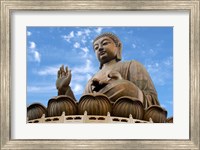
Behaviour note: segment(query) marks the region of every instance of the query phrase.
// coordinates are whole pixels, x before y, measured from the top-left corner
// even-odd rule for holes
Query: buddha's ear
[[[118,48],[121,49],[122,48],[122,44],[119,42],[118,44]]]
[[[117,61],[119,61],[121,60],[121,58],[122,45],[121,43],[118,43],[118,44],[117,48],[118,46],[117,54],[117,59],[116,57]]]

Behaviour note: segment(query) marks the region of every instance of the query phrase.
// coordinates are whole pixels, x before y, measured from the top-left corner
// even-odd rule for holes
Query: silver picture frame
[[[1,42],[0,59],[0,72],[0,107],[1,105],[0,113],[0,133],[1,149],[199,149],[200,133],[199,107],[200,107],[199,97],[200,89],[199,87],[200,83],[199,77],[200,73],[200,64],[199,35],[200,9],[199,0],[179,1],[172,0],[170,1],[166,0],[154,1],[147,0],[143,1],[131,0],[113,1],[115,0],[102,1],[98,0],[94,1],[85,0],[75,1],[65,0],[49,1],[45,0],[41,1],[33,0],[1,0],[1,34],[0,38]],[[100,10],[143,11],[147,10],[150,11],[174,11],[185,10],[190,12],[190,26],[189,37],[190,37],[189,62],[189,102],[189,140],[162,140],[164,139],[156,140],[154,139],[150,140],[138,139],[136,140],[132,139],[124,140],[120,139],[116,140],[107,139],[97,140],[88,140],[84,139],[80,140],[55,140],[49,139],[39,140],[21,139],[17,140],[11,138],[11,102],[12,104],[11,95],[11,76],[12,72],[11,68],[11,15],[13,11],[18,11],[22,10],[31,11],[36,10],[40,11],[61,10],[68,10],[72,11],[81,10],[87,10],[91,11],[96,10]]]

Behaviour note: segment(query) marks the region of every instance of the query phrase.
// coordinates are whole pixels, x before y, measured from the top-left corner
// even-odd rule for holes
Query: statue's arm
[[[58,95],[66,95],[70,97],[75,100],[76,100],[72,90],[71,91],[71,87],[69,85],[71,81],[71,71],[67,69],[69,68],[66,67],[65,70],[63,64],[58,71],[57,75],[56,86],[56,87],[58,91]]]

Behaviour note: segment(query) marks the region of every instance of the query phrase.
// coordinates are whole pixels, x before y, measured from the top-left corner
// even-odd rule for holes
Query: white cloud
[[[76,31],[78,32],[74,35],[76,35],[76,40],[78,40],[84,44],[85,46],[86,42],[90,39],[90,33],[92,33],[92,31],[91,30],[86,28],[86,29],[80,31]]]
[[[36,92],[41,90],[41,88],[37,86],[28,86],[27,89],[28,92]]]
[[[84,82],[86,80],[86,76],[84,74],[78,73],[74,73],[73,71],[72,76],[72,82],[75,82],[73,83],[78,82]]]
[[[147,55],[152,57],[156,55],[157,54],[157,50],[151,49],[150,47],[150,49],[142,51],[142,54],[146,56]]]
[[[73,91],[75,95],[80,94],[84,93],[83,92],[83,88],[84,89],[83,85],[77,83],[73,85],[75,86],[72,87],[72,91]]]
[[[170,108],[168,107],[173,107],[173,100],[163,100],[161,101],[160,102],[161,106],[167,110],[169,109]],[[167,108],[168,108],[168,109],[167,109]]]
[[[80,43],[76,42],[73,46],[75,48],[80,48]]]
[[[157,63],[154,64],[156,65],[154,66],[159,67],[159,64]]]
[[[72,72],[72,79],[79,80],[80,78],[80,81],[84,80],[91,74],[95,73],[97,69],[98,68],[94,68],[94,66],[92,64],[91,60],[87,59],[85,63],[85,64],[71,68],[69,68]],[[42,76],[53,75],[57,75],[57,73],[58,71],[61,66],[60,63],[59,65],[53,66],[47,66],[37,71],[35,71],[35,73]],[[84,76],[86,77],[83,77]]]
[[[72,31],[67,35],[62,36],[64,39],[65,40],[68,42],[70,42],[70,41],[74,36],[74,32]]]
[[[94,31],[99,34],[100,34],[103,28],[99,27]]]
[[[92,73],[93,75],[96,71],[96,70],[92,65],[91,61],[88,59],[84,65],[72,68],[72,75],[74,76],[78,76],[74,78],[77,80],[81,79],[82,81],[82,78],[80,78],[80,74],[82,76],[83,74],[84,78],[87,78],[88,80],[89,75],[90,77]]]
[[[91,32],[91,30],[87,29],[85,29],[84,32],[88,37]]]
[[[58,70],[59,70],[61,65],[56,66],[52,67],[54,66],[48,66],[44,68],[43,68],[37,72],[37,74],[42,76],[53,75],[57,75]]]
[[[82,39],[81,41],[84,45],[87,41],[85,39]]]
[[[156,46],[159,47],[164,43],[164,40],[161,40],[157,42]]]
[[[80,74],[88,74],[86,73],[92,74],[96,72],[96,68],[93,67],[91,61],[88,59],[87,59],[85,64],[81,66],[72,68],[72,73],[77,74],[75,73]]]
[[[52,91],[52,92],[56,90],[56,86],[52,85],[54,86],[51,85],[47,86],[43,86],[37,85],[39,86],[28,86],[27,88],[27,92],[32,93],[48,93]]]
[[[90,52],[88,51],[90,50],[86,47],[82,48],[81,49],[86,53]]]
[[[161,104],[161,107],[166,108],[167,108],[165,104]]]
[[[77,34],[79,36],[80,36],[84,33],[82,31],[78,31]]]
[[[163,63],[167,66],[171,66],[173,62],[173,60],[172,55],[170,58],[169,56],[166,60],[165,59]]]
[[[136,48],[136,44],[132,43],[134,44],[132,44],[133,48]]]
[[[31,49],[35,49],[36,47],[36,46],[35,42],[29,42],[30,46],[28,47]]]
[[[91,60],[87,59],[86,62],[86,70],[93,70],[92,65],[90,64],[92,64]]]
[[[87,80],[87,81],[91,79],[92,77],[92,75],[88,73],[86,76]]]
[[[93,73],[97,70],[92,66],[92,64],[91,60],[87,59],[85,64],[81,66],[72,68],[72,72],[75,73]]]
[[[32,41],[30,42],[29,43],[29,53],[33,59],[33,61],[40,62],[41,60],[41,55],[37,49],[36,48],[36,43]]]
[[[166,103],[170,105],[173,105],[173,101],[171,100],[167,100]]]
[[[150,53],[154,53],[154,50],[152,49],[149,50]]]
[[[33,34],[29,31],[27,31],[27,36],[31,36]]]
[[[40,62],[41,60],[41,56],[39,52],[37,51],[33,51],[34,55],[35,61]]]
[[[173,68],[172,64],[173,65],[172,61],[172,57],[168,57],[167,59],[161,61],[153,62],[148,62],[148,64],[144,66],[146,66],[146,68],[150,74],[151,77],[154,83],[154,84],[163,86],[164,85],[170,82],[170,78],[171,79],[173,74],[172,69],[173,71],[172,66]]]

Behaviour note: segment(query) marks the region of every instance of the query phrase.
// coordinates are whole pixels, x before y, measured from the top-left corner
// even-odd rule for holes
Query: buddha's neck
[[[112,66],[118,62],[114,59],[108,62],[103,64],[102,69],[105,69],[111,66]]]

